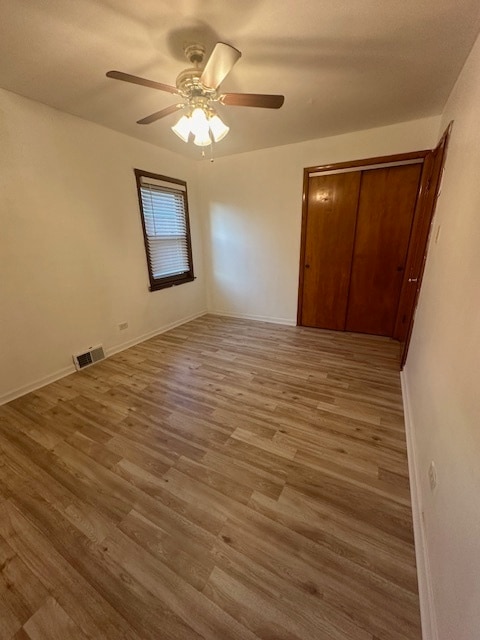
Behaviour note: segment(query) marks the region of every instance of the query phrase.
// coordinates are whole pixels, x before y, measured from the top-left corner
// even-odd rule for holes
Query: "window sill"
[[[180,278],[176,280],[160,282],[152,283],[148,289],[152,292],[167,288],[178,286],[182,284],[194,281],[196,278],[193,276],[187,276],[189,277]]]

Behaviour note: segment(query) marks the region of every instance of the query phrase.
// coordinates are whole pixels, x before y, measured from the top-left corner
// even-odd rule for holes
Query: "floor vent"
[[[76,369],[79,370],[92,365],[106,358],[104,352],[102,345],[97,347],[91,348],[87,351],[81,354],[73,355],[73,359]]]

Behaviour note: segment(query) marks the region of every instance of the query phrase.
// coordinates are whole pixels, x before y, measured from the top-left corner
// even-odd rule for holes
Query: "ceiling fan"
[[[214,107],[215,103],[230,106],[255,107],[277,109],[284,104],[284,95],[233,93],[221,93],[218,88],[241,56],[241,52],[227,44],[218,41],[204,67],[202,65],[205,54],[205,47],[200,44],[190,44],[185,47],[185,55],[193,66],[180,72],[176,80],[176,87],[118,71],[107,71],[107,77],[167,92],[181,97],[183,102],[174,104],[137,121],[141,125],[149,124],[180,110],[184,110],[184,114],[172,129],[183,141],[188,142],[191,134],[194,136],[193,141],[197,146],[207,146],[213,141],[218,142],[230,131],[217,114]]]

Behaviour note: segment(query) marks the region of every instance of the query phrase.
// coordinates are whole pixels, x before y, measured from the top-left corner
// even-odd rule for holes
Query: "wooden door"
[[[425,159],[424,169],[422,175],[422,182],[419,195],[406,265],[406,276],[403,284],[395,328],[394,337],[402,343],[402,356],[401,367],[405,364],[413,325],[414,315],[417,304],[426,261],[429,237],[440,188],[450,135],[453,123],[451,122],[444,133],[438,145]]]
[[[393,335],[403,278],[422,165],[418,163],[363,171],[357,218],[354,252],[352,266],[346,326],[347,331],[389,336]]]
[[[345,326],[349,285],[361,175],[360,171],[310,177],[308,181],[308,192],[303,229],[302,248],[302,257],[300,267],[300,281],[299,324],[320,328],[344,330]]]

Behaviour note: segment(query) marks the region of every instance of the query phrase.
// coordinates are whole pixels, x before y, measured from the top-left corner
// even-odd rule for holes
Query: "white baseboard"
[[[61,369],[46,376],[31,382],[21,387],[12,390],[4,394],[0,395],[0,406],[26,394],[52,383],[76,371],[75,367],[72,362],[72,365]],[[142,335],[105,350],[106,356],[108,357],[154,337],[193,320],[206,314],[206,309],[200,312],[184,318]]]
[[[404,371],[400,373],[401,381],[404,411],[407,448],[414,535],[421,618],[423,640],[438,640],[438,635],[432,583],[427,542],[423,520],[422,509],[421,489],[419,479],[421,471],[418,466],[418,458],[416,450],[415,427],[412,414],[407,379]]]
[[[25,385],[12,390],[0,396],[0,406],[26,394],[29,393],[54,382],[75,372],[76,370],[73,363],[69,366],[59,370]]]
[[[107,357],[118,353],[147,340],[161,334],[194,320],[207,314],[207,310],[202,310],[202,311],[168,324],[160,328],[141,335],[110,348],[105,349]]]
[[[218,310],[209,310],[209,314],[217,316],[251,320],[271,323],[292,326],[296,326],[296,320],[267,316],[254,315],[248,314],[238,313],[234,313]]]

